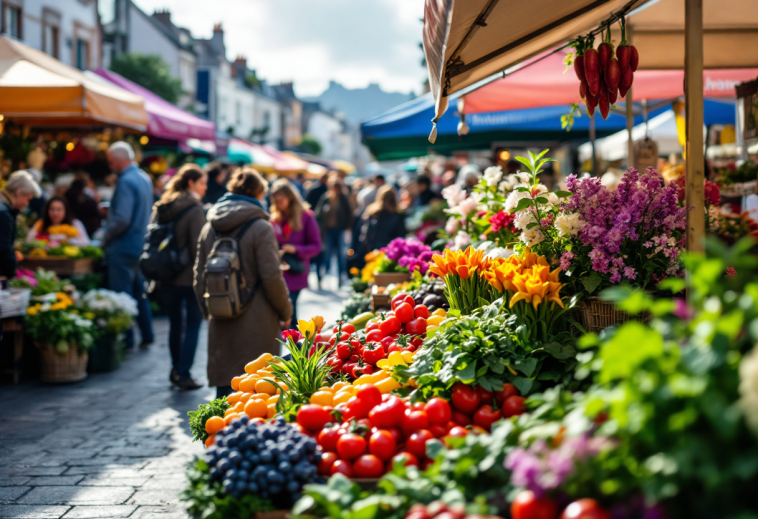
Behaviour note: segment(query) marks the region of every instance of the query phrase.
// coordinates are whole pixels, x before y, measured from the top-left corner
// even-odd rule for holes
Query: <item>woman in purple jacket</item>
[[[293,308],[292,328],[297,328],[297,308],[296,303],[300,291],[308,287],[308,277],[310,269],[310,259],[318,255],[322,247],[319,228],[313,214],[308,208],[295,188],[287,179],[283,178],[275,181],[271,189],[271,219],[280,248],[280,254],[284,263],[289,264],[289,270],[284,272],[284,277],[288,287]]]

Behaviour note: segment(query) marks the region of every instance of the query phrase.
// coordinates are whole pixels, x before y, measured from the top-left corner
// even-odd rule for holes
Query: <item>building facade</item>
[[[0,33],[46,53],[66,64],[84,70],[98,68],[101,64],[101,41],[99,25],[97,0],[0,0]]]

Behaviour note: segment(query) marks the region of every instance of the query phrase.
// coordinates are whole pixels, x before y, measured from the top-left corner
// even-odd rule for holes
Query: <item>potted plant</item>
[[[136,301],[130,296],[124,293],[119,293],[103,289],[94,289],[87,292],[82,298],[79,305],[83,315],[93,320],[98,334],[94,347],[89,355],[88,372],[108,372],[117,369],[123,359],[123,333],[131,327],[135,317],[138,313]]]
[[[26,331],[34,341],[40,353],[41,381],[50,383],[73,382],[86,378],[87,352],[94,344],[94,334],[92,321],[83,317],[73,308],[74,302],[70,296],[62,291],[41,296],[36,303],[28,308],[25,323]]]

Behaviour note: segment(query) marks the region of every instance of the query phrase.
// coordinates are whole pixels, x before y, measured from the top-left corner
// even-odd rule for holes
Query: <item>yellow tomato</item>
[[[267,413],[266,418],[268,419],[273,418],[276,414],[276,404],[269,404],[267,407]]]
[[[334,383],[332,387],[335,393],[336,392],[349,385],[347,382],[341,381],[337,381],[339,382]]]
[[[440,316],[445,317],[447,312],[446,311],[445,309],[439,308],[433,312],[432,315],[435,316]]]
[[[270,395],[276,394],[278,390],[274,384],[272,384],[270,380],[261,379],[256,382],[255,387],[255,391],[259,393],[266,393]]]
[[[331,392],[327,391],[318,391],[311,396],[309,400],[311,404],[321,405],[322,407],[327,406],[333,406],[333,396]]]
[[[390,392],[395,389],[399,389],[401,386],[394,378],[390,377],[375,384],[375,387],[380,390],[381,394],[386,394]]]
[[[445,318],[443,316],[435,315],[431,315],[427,320],[427,327],[432,326],[439,326],[440,322],[441,324],[444,319]]]
[[[248,363],[245,367],[246,373],[251,374],[255,373],[263,368],[267,367],[269,361],[273,360],[273,355],[269,353],[264,353],[253,361]]]
[[[243,392],[254,392],[257,381],[261,378],[257,375],[248,375],[239,382],[239,390]]]
[[[402,365],[400,364],[405,365],[406,364],[400,351],[393,351],[388,357],[391,366]]]
[[[346,403],[353,395],[350,391],[339,391],[334,397],[332,401],[332,405],[336,406],[342,403]]]
[[[408,364],[412,363],[413,361],[414,352],[408,351],[403,351],[401,352],[400,352],[402,357],[404,361]]]

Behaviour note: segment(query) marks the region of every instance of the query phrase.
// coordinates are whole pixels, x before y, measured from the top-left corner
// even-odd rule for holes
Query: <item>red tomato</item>
[[[370,364],[356,364],[353,368],[351,374],[354,379],[356,379],[363,375],[369,375],[373,373],[375,368]]]
[[[447,440],[451,438],[464,437],[470,434],[469,430],[459,426],[453,428],[449,431],[445,440],[445,444],[450,448],[452,443]]]
[[[424,411],[425,409],[425,403],[421,402],[418,402],[411,404],[410,409],[412,411]]]
[[[471,386],[460,383],[458,383],[453,386],[452,396],[451,400],[452,404],[457,410],[467,414],[473,413],[480,406],[480,397],[476,390]]]
[[[391,395],[387,400],[370,411],[369,416],[371,423],[373,427],[383,428],[396,427],[401,425],[404,417],[406,406],[404,402],[399,398]]]
[[[338,455],[334,452],[325,452],[322,454],[322,458],[318,468],[318,473],[322,475],[330,475],[332,467],[338,459]]]
[[[426,333],[427,325],[427,319],[419,317],[412,320],[406,324],[406,332],[417,337]]]
[[[484,405],[475,412],[473,416],[473,423],[477,426],[481,427],[487,431],[490,431],[493,423],[501,419],[502,415],[500,411],[496,409],[493,409],[491,405]]]
[[[425,409],[430,424],[437,425],[446,425],[452,418],[452,411],[448,402],[445,399],[434,397],[426,404]]]
[[[433,434],[429,431],[424,429],[425,430],[420,430],[412,434],[408,439],[406,445],[408,451],[419,459],[422,459],[426,457],[426,443],[430,440],[434,438]]]
[[[395,342],[395,338],[394,338],[390,336],[386,336],[381,340],[381,344],[384,350],[387,354],[389,353],[389,349]]]
[[[347,323],[349,324],[343,324],[342,327],[342,331],[343,333],[354,334],[356,330],[355,326],[351,324]]]
[[[526,409],[524,402],[526,402],[524,398],[520,396],[513,395],[508,397],[503,404],[502,408],[502,412],[504,417],[508,418],[519,415],[524,413]]]
[[[511,519],[555,519],[557,515],[557,509],[556,504],[553,500],[546,498],[538,499],[534,492],[527,490],[522,490],[515,498],[511,506]]]
[[[339,459],[334,462],[331,468],[331,475],[338,473],[342,474],[349,478],[353,477],[353,472],[351,464],[348,460]]]
[[[398,332],[401,327],[401,323],[397,317],[391,316],[386,319],[379,325],[382,332],[387,336]]]
[[[593,499],[586,498],[584,499],[580,499],[569,504],[564,510],[560,517],[562,519],[610,519],[611,516],[609,512],[603,508]]]
[[[317,443],[322,447],[323,451],[330,452],[336,452],[337,442],[340,436],[340,433],[338,427],[332,427],[321,430],[318,434],[317,439]]]
[[[505,383],[500,391],[495,391],[494,395],[498,405],[502,406],[503,403],[509,396],[518,395],[518,391],[513,384]]]
[[[353,349],[350,343],[346,342],[340,342],[336,348],[336,352],[338,356],[342,361],[346,361],[351,357],[353,353]]]
[[[392,459],[392,465],[398,464],[401,466],[414,466],[419,467],[419,462],[417,458],[412,454],[408,452],[404,451],[395,455]]]
[[[328,423],[332,421],[330,414],[318,405],[308,404],[301,407],[297,414],[296,419],[297,423],[306,430],[313,432],[321,430]]]
[[[369,452],[373,455],[384,461],[391,459],[395,454],[397,447],[397,443],[392,433],[386,430],[379,430],[372,433],[369,442]]]
[[[331,367],[332,371],[336,372],[341,371],[341,370],[343,366],[343,361],[337,357],[330,357],[328,361],[327,360],[327,365]]]
[[[494,396],[493,392],[486,390],[481,386],[477,386],[476,389],[480,397],[480,401],[481,405],[494,405]]]
[[[402,432],[406,437],[410,437],[413,433],[424,429],[428,429],[429,425],[427,414],[425,411],[409,411],[404,417],[401,426]]]
[[[465,414],[458,411],[452,411],[452,421],[459,426],[465,427],[471,424],[471,420],[470,416]]]
[[[346,460],[353,460],[360,456],[366,452],[367,443],[365,439],[357,434],[347,433],[340,437],[337,443],[337,451],[341,459]]]
[[[415,306],[414,311],[414,316],[417,318],[422,318],[426,319],[430,316],[427,306],[426,306],[422,304],[420,305]]]
[[[404,351],[410,351],[410,348],[403,346],[399,343],[393,342],[393,344],[389,346],[388,351],[387,349],[388,354],[389,354],[395,351],[403,352]]]
[[[400,303],[404,302],[408,303],[411,307],[415,306],[415,302],[412,297],[408,294],[398,294],[392,299],[391,303],[391,307],[394,312]]]
[[[393,437],[397,446],[401,445],[403,441],[403,436],[399,429],[394,427],[380,429],[372,426],[371,430],[371,434],[375,433],[379,431],[385,431],[390,433]]]
[[[372,321],[368,323],[365,329],[367,333],[371,331],[379,329],[378,328],[378,322],[374,322]]]
[[[377,456],[370,454],[365,454],[356,459],[353,465],[353,472],[355,477],[360,478],[380,478],[384,472],[384,463]]]
[[[402,302],[396,306],[395,310],[395,314],[398,320],[403,324],[409,323],[414,317],[414,310],[412,306],[405,302]]]
[[[382,403],[382,396],[380,391],[372,384],[364,384],[358,387],[360,388],[356,391],[355,396],[362,401],[365,401],[370,410]]]
[[[379,360],[385,358],[385,352],[381,344],[375,343],[367,343],[362,353],[363,360],[367,363],[375,366]]]
[[[433,434],[435,438],[442,438],[447,435],[447,428],[441,425],[436,424],[431,426],[430,425],[429,431]]]
[[[423,344],[424,339],[422,337],[416,336],[411,339],[411,343],[413,347],[417,349],[418,348],[422,346]]]
[[[347,402],[347,407],[348,411],[347,415],[351,418],[361,419],[367,417],[372,408],[371,403],[368,401],[361,399],[356,396],[352,396]],[[343,416],[343,420],[347,420],[347,416]]]
[[[367,332],[365,337],[367,343],[379,343],[384,337],[384,335],[378,327],[378,324],[377,327]]]

